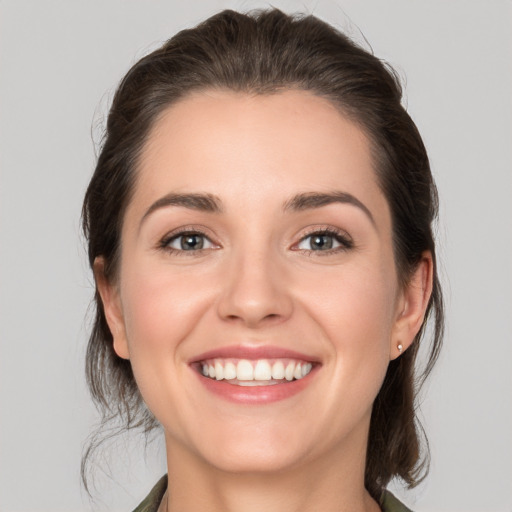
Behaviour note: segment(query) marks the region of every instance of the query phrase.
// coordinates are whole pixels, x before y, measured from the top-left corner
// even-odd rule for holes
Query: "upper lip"
[[[214,359],[216,358],[223,359],[227,358],[256,360],[257,359],[275,359],[284,358],[301,360],[315,363],[319,362],[318,358],[313,356],[302,353],[296,351],[275,346],[263,345],[256,346],[244,345],[235,345],[217,348],[207,351],[191,358],[189,364],[195,363],[209,359]]]

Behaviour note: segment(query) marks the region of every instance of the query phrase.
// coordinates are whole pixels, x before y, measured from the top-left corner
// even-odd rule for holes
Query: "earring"
[[[400,354],[401,356],[403,348],[402,344],[398,344],[398,346],[397,347]]]

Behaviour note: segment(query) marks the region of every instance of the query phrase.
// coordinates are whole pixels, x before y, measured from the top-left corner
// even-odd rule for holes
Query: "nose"
[[[293,309],[293,303],[288,283],[287,273],[281,264],[270,256],[270,251],[258,251],[258,253],[252,253],[248,251],[228,263],[229,269],[225,275],[218,304],[218,314],[223,320],[242,324],[253,329],[265,326],[277,324],[287,320],[291,316]]]

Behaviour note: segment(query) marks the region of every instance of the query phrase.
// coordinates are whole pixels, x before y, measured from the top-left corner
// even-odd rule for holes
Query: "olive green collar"
[[[164,475],[156,484],[148,495],[133,512],[157,512],[159,506],[167,488],[167,475]],[[380,504],[383,512],[413,512],[404,505],[392,494],[389,491],[385,490],[382,497]]]

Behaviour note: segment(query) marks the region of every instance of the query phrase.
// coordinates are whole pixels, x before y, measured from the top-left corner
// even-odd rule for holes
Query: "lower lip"
[[[226,400],[241,404],[265,404],[275,402],[289,398],[299,393],[307,387],[314,377],[318,368],[315,366],[308,375],[300,379],[284,383],[262,386],[240,386],[231,384],[224,380],[217,381],[217,380],[205,377],[196,371],[196,374],[205,388],[210,392],[217,395]]]

